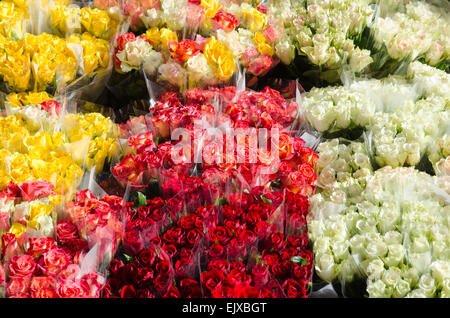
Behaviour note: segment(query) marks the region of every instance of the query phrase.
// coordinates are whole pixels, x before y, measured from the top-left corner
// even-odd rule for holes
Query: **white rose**
[[[380,240],[375,240],[377,241],[372,241],[367,244],[366,249],[366,253],[369,258],[384,257],[386,254],[388,250],[387,246],[384,242]]]
[[[404,247],[400,244],[392,244],[388,245],[388,255],[384,259],[385,264],[389,266],[395,266],[399,264],[402,260],[406,252]]]
[[[410,293],[410,285],[407,281],[403,280],[399,280],[401,281],[398,281],[394,288],[393,297],[396,298],[403,298],[409,291]]]
[[[386,233],[385,233],[383,237],[386,243],[389,244],[401,244],[402,242],[402,236],[399,232],[395,231],[390,231]]]
[[[332,251],[336,260],[342,260],[347,258],[349,253],[348,252],[349,241],[337,241],[331,243]]]
[[[413,267],[403,271],[403,279],[409,283],[412,286],[416,285],[419,279],[419,273],[417,269]]]
[[[368,292],[370,298],[385,298],[389,297],[392,293],[392,288],[388,288],[383,281],[379,280],[374,281],[376,282],[369,281],[367,288],[367,292]]]
[[[53,235],[54,227],[53,219],[49,215],[45,215],[43,216],[39,216],[37,219],[38,224],[39,222],[39,230],[43,237],[49,237]]]
[[[152,51],[145,59],[143,63],[143,68],[146,73],[150,75],[154,75],[158,68],[163,62],[163,58],[161,53],[154,51]]]
[[[366,271],[369,278],[373,280],[374,279],[380,279],[385,271],[384,262],[379,259],[378,258],[373,260],[367,265]]]
[[[330,251],[330,238],[328,237],[319,237],[314,243],[314,248],[313,246],[314,252],[314,253],[318,254],[322,254],[329,253]]]
[[[396,267],[392,267],[383,272],[382,279],[384,283],[388,286],[395,286],[401,279],[401,271]]]
[[[329,254],[323,254],[321,255],[317,255],[315,269],[319,277],[324,280],[327,281],[331,282],[335,277],[335,265],[333,256]]]
[[[404,297],[406,298],[428,298],[427,292],[425,290],[419,289],[415,289],[413,290]]]
[[[424,291],[428,297],[429,297],[433,296],[436,290],[435,282],[434,278],[430,275],[429,274],[425,274],[421,276],[418,283],[418,287]]]
[[[412,245],[411,250],[414,253],[422,253],[429,252],[430,250],[430,245],[426,237],[424,236],[420,236],[422,237],[415,238]]]
[[[280,42],[276,44],[275,49],[277,55],[280,59],[282,63],[288,65],[294,60],[295,56],[295,48],[288,40]]]
[[[430,267],[431,269],[433,278],[437,280],[437,282],[442,283],[443,283],[444,280],[449,279],[450,279],[450,261],[439,260],[434,262],[433,262]]]
[[[370,55],[370,51],[369,50],[365,50],[355,49],[352,53],[350,57],[349,63],[351,71],[354,72],[360,72],[370,64],[374,61]]]

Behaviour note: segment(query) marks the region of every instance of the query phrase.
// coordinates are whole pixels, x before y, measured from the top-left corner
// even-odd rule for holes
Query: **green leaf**
[[[139,192],[138,193],[138,207],[145,206],[147,205],[147,199],[146,197],[143,193]]]
[[[132,262],[133,257],[130,256],[126,254],[123,254],[127,262]]]
[[[296,264],[300,264],[301,266],[305,266],[307,264],[307,260],[302,258],[303,257],[297,256],[295,256],[291,258],[290,261]]]

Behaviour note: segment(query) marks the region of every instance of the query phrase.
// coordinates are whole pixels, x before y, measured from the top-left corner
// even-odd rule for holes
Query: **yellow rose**
[[[214,37],[212,37],[206,42],[204,50],[204,55],[209,64],[214,68],[216,72],[216,76],[219,80],[224,81],[228,80],[234,73],[236,69],[236,66],[234,57],[230,50],[218,40]]]
[[[50,24],[53,30],[57,32],[59,35],[64,36],[67,32],[71,33],[77,31],[79,31],[81,27],[80,22],[80,8],[70,8],[63,6],[56,6],[51,10],[50,15]]]
[[[7,38],[0,34],[0,77],[16,91],[24,91],[30,86],[31,73],[30,56],[26,49],[26,44],[22,41],[15,41]]]
[[[253,32],[263,31],[267,24],[267,18],[266,14],[263,13],[254,8],[245,8],[240,11],[238,18],[244,28],[248,28],[249,29]]]
[[[147,30],[145,34],[143,36],[148,39],[154,48],[157,48],[161,42],[161,33],[158,27],[152,27],[152,28]]]
[[[256,32],[254,37],[253,39],[257,47],[257,50],[259,53],[271,56],[275,53],[273,48],[266,42],[266,38],[265,37],[262,33],[258,32]]]
[[[85,30],[95,36],[95,37],[107,39],[109,34],[109,31],[111,27],[111,19],[106,11],[95,8],[82,8],[80,12],[81,16],[81,23]]]
[[[17,238],[21,237],[26,231],[26,226],[22,224],[18,223],[15,223],[10,227],[9,232],[10,233],[14,234],[16,237]]]
[[[31,105],[36,105],[40,104],[45,101],[52,100],[53,100],[52,96],[47,93],[48,92],[43,91],[41,92],[27,92],[15,93],[11,93],[7,95],[7,99],[13,107],[17,107]]]
[[[209,18],[213,18],[222,7],[222,4],[221,4],[215,0],[201,0],[201,1],[200,5],[206,9],[205,11],[205,15]]]
[[[178,38],[176,33],[175,32],[171,30],[166,28],[162,28],[160,31],[161,35],[161,45],[163,49],[168,49],[168,42],[178,42]]]

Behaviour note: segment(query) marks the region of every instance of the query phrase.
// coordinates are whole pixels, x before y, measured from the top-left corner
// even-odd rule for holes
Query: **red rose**
[[[290,235],[289,237],[288,235],[287,242],[288,246],[293,247],[297,247],[302,249],[306,247],[308,243],[308,241],[307,237],[298,235]]]
[[[163,260],[159,261],[155,268],[158,273],[169,273],[171,269],[171,264],[169,260]]]
[[[31,279],[30,288],[30,290],[33,292],[37,291],[41,289],[54,289],[56,286],[56,279],[52,277],[44,276],[36,276]]]
[[[49,100],[42,102],[40,105],[41,110],[47,111],[48,112],[53,115],[58,115],[60,106],[58,102],[54,100]]]
[[[297,264],[293,267],[292,272],[293,278],[297,280],[304,280],[308,279],[309,275],[308,267]]]
[[[68,266],[59,273],[57,277],[58,280],[69,280],[74,278],[77,277],[80,271],[80,267],[78,265],[74,264],[71,264]]]
[[[302,298],[307,296],[306,293],[306,283],[303,281],[299,282],[293,279],[288,279],[283,283],[282,287],[285,294],[288,298]]]
[[[245,285],[246,286],[250,285],[251,281],[252,281],[251,276],[247,275],[248,274],[244,271],[240,271],[239,269],[232,269],[226,278],[226,284],[230,285],[231,286]]]
[[[200,52],[199,51],[196,47],[196,43],[192,40],[186,39],[184,39],[178,42],[168,42],[168,48],[171,53],[173,60],[181,64],[185,63],[188,59],[198,54]]]
[[[309,184],[313,184],[316,179],[317,179],[317,175],[315,174],[314,170],[310,164],[306,163],[302,163],[298,169],[298,171],[302,173],[306,179]]]
[[[27,279],[31,277],[35,271],[36,269],[36,263],[33,257],[29,255],[21,255],[23,256],[19,256],[13,257],[9,266],[9,269],[11,277],[16,278],[23,278]]]
[[[126,43],[131,42],[136,40],[136,38],[134,34],[130,32],[119,36],[117,39],[117,49],[120,51],[125,49],[125,47]]]
[[[204,234],[203,233],[200,229],[196,228],[187,233],[186,236],[186,243],[189,247],[193,247],[202,239]]]
[[[202,296],[202,292],[200,284],[196,281],[192,279],[187,278],[183,278],[180,283],[180,287],[181,297],[186,298],[201,298]]]
[[[270,290],[266,288],[262,289],[259,293],[258,298],[276,298],[275,292],[274,294],[271,290]]]
[[[64,221],[59,221],[56,227],[56,237],[57,241],[62,242],[67,241],[65,240],[70,240],[79,238],[79,235],[77,227],[72,222]]]
[[[137,257],[138,264],[141,266],[148,267],[152,266],[154,263],[156,258],[156,254],[153,248],[149,248],[140,252],[138,256]]]
[[[154,133],[151,131],[148,132],[139,134],[138,135],[129,137],[128,142],[130,147],[134,148],[137,154],[144,153],[149,153],[154,152],[157,148],[153,141]]]
[[[252,202],[252,199],[250,195],[246,193],[242,192],[238,192],[230,195],[227,198],[227,202],[232,206],[237,206],[243,209],[243,210],[247,210],[249,206]]]
[[[209,231],[209,241],[212,243],[218,243],[222,245],[227,245],[230,240],[232,236],[232,232],[227,227],[221,226],[217,226]]]
[[[225,277],[222,271],[216,270],[218,269],[213,269],[213,270],[206,272],[201,273],[201,280],[202,286],[206,287],[209,291],[213,290],[220,284],[224,281]]]
[[[138,269],[137,267],[136,282],[136,283],[140,285],[141,286],[146,286],[146,287],[151,285],[154,277],[154,272],[151,268],[147,267],[139,267]]]
[[[61,248],[53,248],[53,249],[45,253],[43,257],[43,263],[44,263],[43,267],[46,272],[50,275],[56,275],[72,263],[69,255]]]
[[[280,262],[276,263],[271,266],[271,270],[273,274],[277,279],[284,280],[290,277],[291,271],[292,266],[290,261],[283,261],[285,262]]]
[[[238,27],[240,23],[239,22],[234,15],[230,14],[221,10],[216,13],[216,14],[212,19],[215,28],[218,29],[222,29],[226,31],[224,32],[229,32],[233,31],[236,27]]]
[[[282,233],[276,232],[277,233],[273,233],[267,238],[266,243],[266,248],[269,249],[273,248],[275,250],[279,250],[283,248],[285,244],[284,240],[284,236]]]
[[[170,244],[179,245],[183,241],[184,237],[184,233],[182,229],[178,227],[174,227],[170,229],[163,235],[163,240]]]
[[[123,298],[136,298],[136,291],[133,285],[127,285],[123,287],[122,288],[120,292],[120,297]]]
[[[239,218],[242,214],[243,213],[243,209],[240,208],[235,206],[225,205],[222,208],[223,217],[229,220],[235,220]]]
[[[29,290],[28,284],[26,280],[22,278],[14,278],[8,283],[7,288],[7,292],[9,296],[13,296],[19,294],[28,294],[28,288]]]
[[[154,280],[154,286],[157,292],[161,294],[165,294],[169,286],[170,282],[170,276],[166,273],[161,273],[156,276]]]
[[[181,296],[179,291],[176,287],[172,285],[169,288],[165,294],[162,298],[180,298]]]
[[[53,238],[43,237],[39,238],[30,238],[30,246],[27,252],[27,254],[31,255],[32,256],[36,259],[54,247],[55,247],[55,242]]]
[[[263,288],[267,283],[269,280],[270,276],[270,272],[267,266],[263,265],[260,263],[253,267],[252,271],[253,281],[255,282],[255,286],[259,289]]]
[[[137,255],[138,253],[144,249],[144,244],[140,236],[140,232],[136,230],[132,230],[134,231],[129,231],[125,233],[123,240],[123,244],[126,251],[133,255]]]
[[[212,259],[220,259],[225,257],[226,255],[226,250],[222,245],[218,244],[213,244],[210,248],[208,254],[208,256]]]
[[[44,288],[36,291],[32,292],[31,297],[34,298],[59,298],[57,292],[52,288]]]
[[[174,258],[178,255],[178,251],[177,247],[173,244],[164,244],[162,247],[164,251],[168,254],[169,257],[173,259]]]
[[[53,190],[55,186],[46,181],[27,181],[27,182],[17,185],[20,190],[20,195],[24,201],[31,201],[42,198],[46,197],[57,194]]]
[[[235,238],[232,238],[227,246],[228,253],[228,257],[232,260],[235,260],[240,258],[244,258],[247,254],[247,247],[244,241],[239,240]]]
[[[188,231],[194,228],[196,221],[196,220],[198,217],[194,214],[188,214],[184,216],[178,221],[178,224],[183,230]]]
[[[57,284],[56,292],[60,298],[84,298],[88,297],[89,293],[89,289],[87,285],[80,282],[79,282],[72,280],[60,280]]]
[[[220,270],[221,271],[225,273],[228,273],[230,266],[229,262],[225,259],[215,259],[211,261],[210,261],[207,267],[207,270],[210,271],[214,269]]]

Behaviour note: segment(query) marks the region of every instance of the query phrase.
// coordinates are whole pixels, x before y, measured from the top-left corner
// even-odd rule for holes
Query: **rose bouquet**
[[[307,78],[314,83],[329,83],[339,82],[341,77],[343,68],[347,68],[354,73],[364,72],[367,66],[373,62],[370,51],[359,48],[357,44],[366,26],[370,24],[374,13],[370,0],[354,1],[268,1],[268,14],[271,21],[280,21],[278,26],[281,30],[282,37],[275,47],[277,55],[284,64],[289,66],[288,69],[296,78],[300,77]]]
[[[246,2],[239,4],[228,1],[163,1],[140,2],[130,1],[123,3],[125,15],[137,16],[138,20],[132,19],[132,30],[135,23],[144,21],[146,31],[139,36],[129,33],[122,35],[117,41],[115,56],[115,70],[120,73],[126,73],[142,68],[150,82],[167,83],[176,89],[181,88],[203,87],[211,85],[226,84],[240,78],[240,65],[247,71],[249,85],[256,83],[258,77],[265,74],[279,62],[275,54],[274,45],[279,37],[277,32],[269,25],[264,6],[255,7]],[[146,20],[145,11],[151,16]],[[130,12],[132,7],[136,14]]]
[[[27,23],[28,11],[24,8],[19,6],[13,1],[2,1],[0,4],[0,34],[5,37],[13,39],[22,39],[27,29]]]
[[[51,182],[56,187],[55,191],[59,194],[65,193],[70,195],[78,185],[85,169],[99,172],[103,170],[105,162],[109,162],[118,150],[116,136],[116,127],[111,120],[97,113],[81,114],[68,114],[63,111],[56,100],[46,100],[40,104],[24,106],[20,103],[37,102],[47,98],[47,94],[36,93],[24,94],[11,94],[7,103],[7,111],[12,115],[0,117],[1,137],[1,154],[2,160],[0,189],[4,189],[11,181],[18,184],[31,180],[36,181],[43,180]]]
[[[53,191],[54,187],[52,184],[46,181],[28,181],[21,184],[17,184],[10,182],[6,189],[0,192],[1,202],[1,217],[2,221],[1,230],[1,234],[13,233],[16,238],[20,238],[23,234],[50,237],[55,233],[56,216],[61,207],[62,198]]]
[[[311,199],[311,210],[308,218],[309,236],[314,246],[316,272],[320,278],[333,283],[338,291],[346,296],[393,297],[448,297],[449,262],[448,245],[448,182],[443,178],[434,177],[410,168],[395,168],[386,167],[362,179],[348,179],[334,188],[315,195]]]
[[[448,74],[417,62],[410,65],[407,76],[391,76],[381,80],[377,79],[357,81],[348,86],[340,87],[314,88],[304,97],[303,105],[306,110],[306,117],[312,125],[326,137],[346,136],[348,138],[355,139],[365,132],[368,151],[380,167],[388,165],[395,167],[406,165],[415,166],[419,164],[427,149],[434,141],[444,135],[449,124],[448,97],[446,90],[441,91],[438,87],[447,87],[449,82]]]
[[[380,3],[379,13],[374,20],[373,24],[369,27],[367,36],[361,40],[361,46],[371,50],[374,61],[370,68],[379,77],[393,72],[404,63],[417,60],[444,70],[449,68],[449,46],[448,31],[450,27],[449,20],[449,7],[447,1],[435,1],[431,2],[421,1],[405,1],[407,2]],[[394,3],[394,8],[390,7]]]
[[[73,35],[67,39],[60,38],[54,35],[44,33],[40,35],[34,35],[26,33],[23,40],[14,41],[0,36],[0,59],[4,62],[0,68],[3,90],[9,92],[19,92],[33,89],[38,91],[47,90],[51,93],[55,91],[58,85],[64,85],[70,83],[79,75],[91,78],[95,75],[108,67],[110,59],[109,54],[109,44],[104,40],[95,38],[87,33],[80,35]]]
[[[111,40],[119,29],[121,21],[121,14],[116,10],[103,10],[93,7],[83,7],[81,8],[75,4],[68,5],[54,4],[49,9],[49,21],[48,23],[53,32],[61,36],[67,36],[74,33],[83,33],[87,32],[98,39]]]
[[[196,207],[186,205],[181,217],[175,218],[176,211],[182,212],[183,206],[175,196],[167,200],[156,198],[130,210],[124,237],[124,254],[111,263],[109,280],[105,288],[104,297],[142,298],[155,297],[306,297],[312,272],[312,254],[305,249],[307,244],[306,233],[301,230],[298,235],[290,235],[285,238],[283,234],[275,231],[276,223],[273,218],[277,208],[266,203],[271,196],[266,192],[267,198],[259,190],[249,194],[242,193],[228,196],[229,203],[219,207],[208,204]],[[184,189],[191,194],[192,189]],[[302,211],[307,212],[307,205]]]

